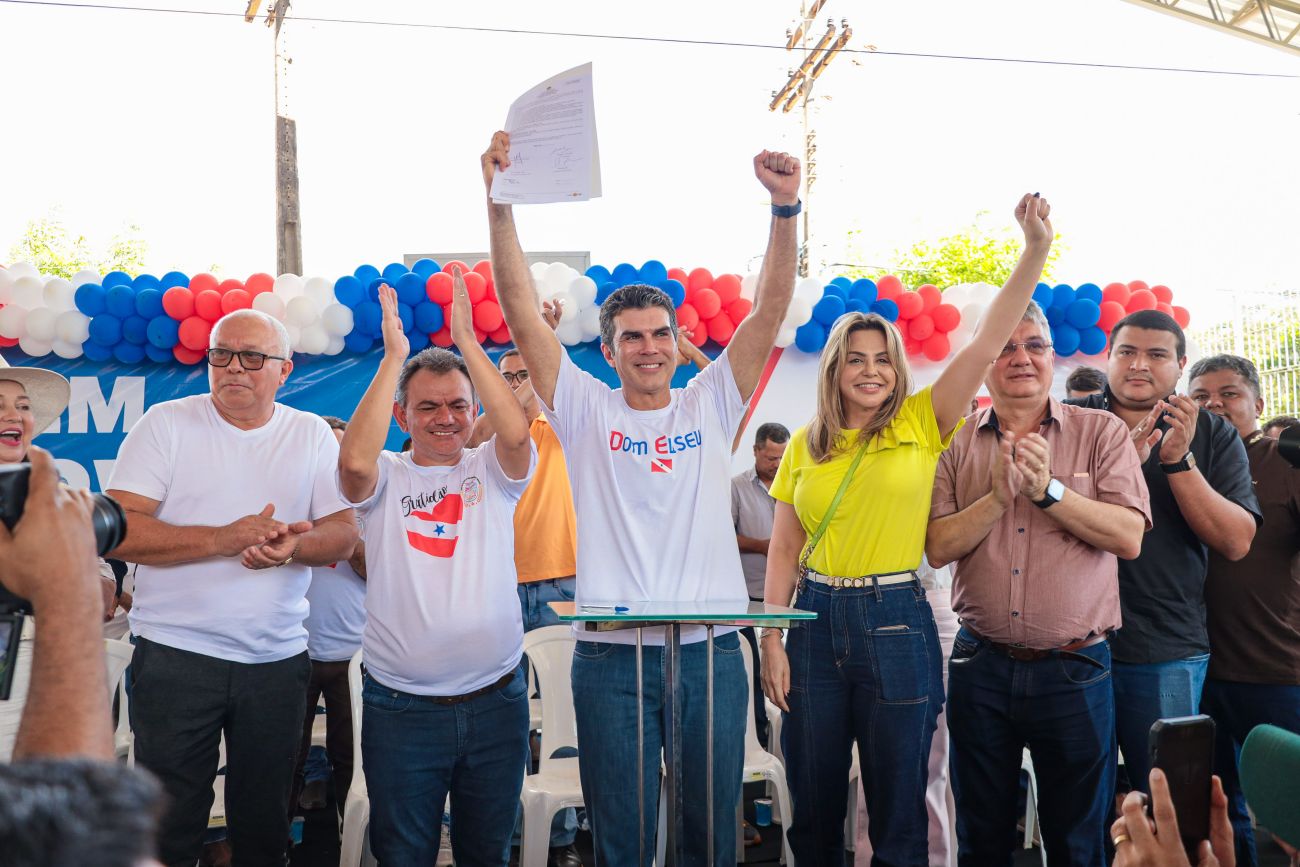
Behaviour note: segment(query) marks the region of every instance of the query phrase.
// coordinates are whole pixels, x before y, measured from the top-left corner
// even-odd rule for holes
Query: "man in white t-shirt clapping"
[[[367,579],[362,730],[363,763],[370,795],[370,841],[380,864],[433,864],[439,849],[442,815],[449,794],[455,821],[451,833],[454,860],[462,867],[505,867],[528,753],[529,714],[526,686],[520,668],[523,634],[514,563],[513,512],[533,472],[536,454],[523,408],[476,340],[464,280],[455,272],[451,334],[463,357],[432,347],[409,359],[394,290],[382,285],[384,356],[344,435],[339,456],[339,486],[365,522]],[[496,434],[474,450],[464,448],[474,427],[476,395],[493,419]],[[382,450],[392,416],[412,438],[412,451],[400,454]]]
[[[657,287],[636,284],[618,289],[601,305],[601,349],[623,387],[614,391],[574,365],[544,319],[515,228],[511,206],[488,202],[493,272],[503,310],[544,412],[564,448],[574,498],[578,532],[576,600],[579,604],[618,605],[633,601],[747,601],[747,592],[730,517],[730,448],[747,403],[756,388],[794,291],[800,166],[797,158],[765,151],[754,158],[754,171],[772,198],[771,232],[751,314],[739,324],[726,350],[683,389],[671,389],[679,333],[672,299]],[[635,632],[578,633],[572,673],[584,798],[592,826],[597,864],[630,865],[638,862],[637,748]],[[703,863],[706,838],[706,747],[714,743],[714,863],[735,860],[735,812],[740,793],[748,686],[735,630],[723,630],[715,645],[715,712],[712,732],[705,721],[705,629],[696,626],[682,631],[684,836],[690,863]],[[647,630],[649,647],[643,671],[645,752],[644,831],[647,858],[653,855],[663,733],[663,630]],[[496,171],[509,171],[509,136],[499,131],[480,162],[489,191]]]
[[[221,739],[226,740],[226,812],[233,855],[239,865],[283,865],[289,835],[288,802],[310,668],[303,622],[312,567],[348,558],[358,538],[353,512],[340,497],[334,473],[339,446],[323,419],[275,402],[277,392],[292,370],[288,332],[281,323],[258,311],[240,310],[223,317],[212,330],[208,355],[210,392],[156,404],[131,428],[118,453],[108,491],[127,510],[128,534],[114,556],[139,565],[129,625],[138,639],[133,658],[132,720],[138,761],[164,783],[170,805],[160,825],[159,855],[164,864],[192,864],[198,859],[211,805]]]

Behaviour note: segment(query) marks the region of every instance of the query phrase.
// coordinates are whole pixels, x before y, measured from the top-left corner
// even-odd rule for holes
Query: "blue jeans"
[[[625,867],[638,864],[636,712],[636,647],[631,645],[577,641],[574,655],[572,678],[578,737],[581,748],[580,775],[598,865]],[[732,632],[715,639],[713,733],[706,726],[706,644],[702,641],[681,646],[682,791],[685,865],[704,865],[706,844],[706,748],[711,737],[713,745],[714,817],[714,864],[734,863],[736,810],[741,791],[748,698],[748,688],[738,634]],[[646,850],[642,867],[651,864],[655,851],[662,746],[669,721],[662,705],[667,685],[661,647],[645,646],[643,659],[644,733],[644,814],[641,818]]]
[[[1151,726],[1159,719],[1194,715],[1200,712],[1201,695],[1206,676],[1209,654],[1160,663],[1138,664],[1115,662],[1112,671],[1115,699],[1118,745],[1123,754],[1127,775],[1133,789],[1149,793],[1149,734]]]
[[[875,866],[928,864],[928,817],[925,800],[931,742],[943,701],[942,659],[934,616],[918,581],[873,588],[835,589],[807,581],[799,592],[794,607],[818,613],[818,619],[790,630],[787,640],[791,685],[782,735],[794,812],[787,836],[799,867],[842,866],[845,847],[844,834],[852,743],[857,742]]]
[[[445,804],[450,793],[452,815],[451,838],[454,858],[459,867],[503,867],[508,863],[511,832],[518,807],[527,754],[528,704],[525,680],[518,670],[512,681],[500,689],[459,704],[442,706],[423,697],[388,688],[367,675],[363,690],[362,752],[370,799],[370,842],[380,865],[432,864],[437,859]]]
[[[1255,867],[1258,863],[1252,826],[1238,777],[1238,763],[1241,746],[1252,728],[1258,725],[1271,724],[1300,734],[1300,686],[1255,684],[1209,679],[1205,682],[1200,711],[1214,718],[1216,725],[1215,772],[1220,776],[1229,801],[1229,813],[1233,825],[1238,867]]]
[[[1015,850],[1023,750],[1028,746],[1035,770],[1039,811],[1048,864],[1102,867],[1107,863],[1106,843],[1115,773],[1115,707],[1109,646],[1106,642],[1032,661],[1019,661],[999,653],[965,627],[957,633],[949,666],[948,724],[951,741],[952,786],[956,805],[960,867],[991,865],[1010,867]]]
[[[525,632],[543,627],[562,624],[547,603],[554,601],[561,602],[573,602],[575,590],[575,577],[542,580],[517,585]],[[550,843],[551,848],[570,846],[574,842],[578,825],[576,811],[572,808],[566,808],[555,815],[552,824]],[[518,814],[512,842],[519,846],[522,825],[522,804]],[[527,675],[527,658],[520,663],[522,668]],[[565,756],[570,754],[562,751],[558,755]]]

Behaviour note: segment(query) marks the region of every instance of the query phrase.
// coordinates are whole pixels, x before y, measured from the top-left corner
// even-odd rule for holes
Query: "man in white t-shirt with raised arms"
[[[288,334],[281,323],[258,311],[242,310],[223,317],[212,330],[208,355],[210,392],[156,404],[134,425],[121,446],[108,491],[127,510],[128,538],[114,556],[139,564],[130,625],[138,640],[133,659],[132,719],[138,762],[161,779],[170,803],[160,827],[159,852],[164,864],[192,864],[198,859],[209,814],[223,731],[227,747],[226,812],[235,864],[283,866],[289,833],[288,802],[310,668],[303,625],[312,567],[348,558],[358,538],[354,514],[338,493],[334,472],[339,446],[323,419],[275,402],[276,394],[292,370]]]
[[[506,867],[528,750],[529,713],[526,686],[520,668],[523,635],[514,564],[513,511],[533,472],[535,454],[524,409],[476,340],[464,280],[455,272],[451,330],[463,359],[444,349],[429,348],[410,358],[393,289],[382,285],[384,356],[340,444],[339,478],[343,493],[365,522],[367,579],[362,728],[363,763],[370,796],[370,842],[381,865],[432,864],[438,853],[443,812],[449,794],[455,821],[450,832],[454,858],[459,867]],[[464,448],[474,427],[476,393],[494,422],[496,434],[474,450]],[[383,450],[391,416],[412,439],[412,451],[399,454]]]
[[[499,298],[543,409],[565,451],[577,515],[578,537],[576,599],[581,604],[619,605],[634,601],[746,601],[747,593],[730,518],[730,445],[768,358],[793,293],[800,166],[795,157],[765,151],[754,158],[754,172],[771,195],[773,216],[767,250],[751,314],[740,323],[727,349],[683,389],[673,390],[678,331],[672,300],[657,287],[629,285],[611,294],[601,307],[601,349],[623,386],[615,391],[576,367],[544,320],[509,206],[488,202],[493,271]],[[635,632],[580,633],[572,667],[585,804],[592,824],[597,864],[630,865],[638,861],[635,643]],[[740,792],[748,688],[737,635],[729,630],[715,641],[715,713],[712,733],[705,720],[705,632],[700,626],[682,631],[684,839],[691,863],[702,863],[706,844],[706,746],[711,739],[714,749],[714,862],[721,865],[735,859],[735,812]],[[644,830],[648,858],[653,855],[663,732],[662,631],[652,630],[643,673],[645,751]],[[480,161],[489,190],[496,171],[509,171],[509,136],[499,131]]]

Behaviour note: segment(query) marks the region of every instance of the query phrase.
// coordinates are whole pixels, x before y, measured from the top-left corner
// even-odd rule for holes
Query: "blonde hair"
[[[883,317],[873,313],[852,312],[844,315],[833,326],[821,356],[818,377],[817,412],[807,429],[807,443],[810,454],[817,463],[825,462],[855,444],[867,442],[891,425],[912,390],[912,378],[901,335],[895,326]],[[848,359],[851,334],[874,329],[884,336],[887,354],[896,374],[893,391],[867,424],[860,429],[855,443],[847,442],[841,432],[846,425],[844,401],[840,388],[840,378]]]

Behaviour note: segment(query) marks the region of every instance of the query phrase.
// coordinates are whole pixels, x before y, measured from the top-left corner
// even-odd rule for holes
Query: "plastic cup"
[[[760,827],[766,827],[772,824],[772,800],[769,798],[758,798],[754,800],[755,816],[755,824]]]

